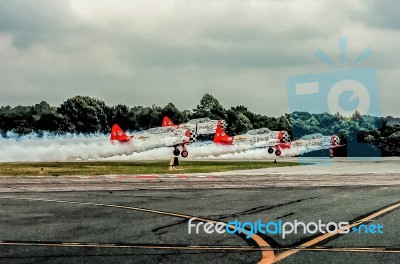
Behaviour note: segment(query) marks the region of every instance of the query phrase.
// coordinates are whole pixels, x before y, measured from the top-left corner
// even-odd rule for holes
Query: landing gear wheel
[[[185,158],[188,156],[188,151],[184,150],[183,152],[182,150],[181,156]]]
[[[333,154],[334,154],[332,149],[329,150],[330,154],[330,158],[333,158]]]
[[[273,148],[269,147],[268,149],[268,153],[271,154],[273,153]]]
[[[279,156],[281,155],[281,151],[280,150],[276,150],[275,153],[278,157]]]
[[[174,149],[173,153],[175,156],[179,156],[180,152],[180,150],[178,149]]]

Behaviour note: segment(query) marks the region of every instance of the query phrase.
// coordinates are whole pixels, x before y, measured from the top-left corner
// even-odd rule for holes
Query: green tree
[[[169,117],[175,124],[178,124],[183,123],[184,116],[183,116],[182,112],[177,109],[174,104],[170,103],[167,104],[167,105],[163,107],[161,111],[161,115],[164,117],[165,116]]]
[[[109,110],[103,101],[99,99],[86,96],[75,96],[64,101],[58,109],[59,114],[63,115],[64,119],[62,130],[67,132],[88,133],[103,132],[107,132],[111,129],[108,124],[107,116],[106,114]]]
[[[37,120],[35,125],[36,129],[37,132],[41,132],[45,131],[52,132],[61,133],[63,125],[64,119],[62,115],[53,111],[51,112],[45,113],[41,115],[39,119]]]
[[[287,116],[283,115],[283,116],[277,118],[276,123],[277,123],[277,127],[281,130],[285,130],[289,132],[291,131],[291,125]]]
[[[361,114],[358,110],[354,110],[356,111],[352,114],[351,119],[351,120],[356,121],[362,119],[362,116]]]
[[[156,127],[161,126],[162,122],[162,109],[159,107],[154,105],[150,107],[144,107],[136,116],[136,118],[138,125],[139,130],[148,129],[152,127]]]
[[[231,125],[233,127],[231,128],[233,133],[238,134],[246,133],[249,130],[253,128],[252,124],[248,118],[242,113],[241,114],[240,112],[236,114],[235,120],[234,120]]]
[[[39,104],[35,104],[33,108],[34,112],[38,115],[49,114],[47,113],[53,112],[53,110],[49,104],[45,101],[41,101]]]
[[[130,129],[131,118],[130,109],[128,106],[120,104],[117,105],[109,108],[108,120],[108,124],[110,127],[114,124],[118,124],[121,128],[125,130]]]
[[[212,119],[227,119],[226,111],[215,97],[207,93],[202,98],[199,105],[194,109],[193,110],[193,118],[206,117],[208,117]]]

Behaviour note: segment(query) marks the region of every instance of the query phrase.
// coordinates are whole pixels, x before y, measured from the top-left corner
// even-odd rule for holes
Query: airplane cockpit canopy
[[[152,128],[147,130],[147,133],[152,134],[161,134],[175,131],[175,128],[173,127],[155,127],[157,128]]]
[[[306,135],[300,138],[300,139],[305,140],[315,139],[317,138],[321,138],[324,136],[320,133],[313,133],[315,134]]]
[[[249,130],[247,133],[247,134],[252,135],[266,134],[270,132],[271,131],[267,128],[260,128],[258,129]]]
[[[203,118],[201,118],[193,119],[189,121],[188,122],[188,123],[193,124],[206,123],[211,121],[211,119],[207,117]]]

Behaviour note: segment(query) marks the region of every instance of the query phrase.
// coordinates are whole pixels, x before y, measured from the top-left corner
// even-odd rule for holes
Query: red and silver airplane
[[[214,143],[218,144],[227,145],[245,144],[252,145],[257,148],[264,147],[268,147],[268,152],[272,153],[274,148],[276,149],[275,154],[279,157],[281,154],[280,146],[286,146],[290,140],[289,134],[285,131],[271,131],[267,128],[263,128],[251,130],[244,134],[236,136],[229,136],[223,129],[219,122],[214,137]]]
[[[344,146],[345,145],[340,145],[340,140],[339,136],[335,135],[328,136],[324,136],[320,133],[313,133],[315,134],[306,135],[297,140],[291,142],[284,145],[278,146],[282,149],[297,148],[304,148],[304,153],[320,150],[325,149],[329,149],[330,153],[330,157],[333,158],[333,153],[334,155],[333,149],[335,148]]]
[[[111,131],[110,140],[113,144],[115,142],[124,143],[128,143],[134,140],[147,140],[152,142],[151,148],[164,147],[174,147],[173,155],[178,156],[180,153],[182,157],[188,157],[188,152],[185,145],[189,144],[193,141],[190,138],[190,132],[188,129],[171,127],[158,127],[149,129],[141,133],[136,136],[131,135],[127,135],[117,124],[114,124]],[[182,151],[178,148],[181,147]]]
[[[166,116],[165,116],[162,123],[162,127],[171,127],[189,129],[191,133],[191,138],[194,142],[195,141],[197,137],[197,135],[203,135],[214,134],[216,131],[218,122],[221,122],[221,125],[223,129],[227,129],[227,124],[225,120],[210,120],[212,119],[206,117],[204,118],[193,119],[184,124],[176,125]]]

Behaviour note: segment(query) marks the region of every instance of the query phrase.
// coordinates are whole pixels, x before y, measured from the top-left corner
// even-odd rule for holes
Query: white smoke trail
[[[99,134],[91,135],[81,135],[67,134],[62,136],[58,136],[50,134],[45,134],[41,137],[35,134],[31,134],[17,138],[16,134],[9,133],[7,138],[0,138],[0,161],[60,161],[83,160],[97,160],[103,158],[112,157],[118,155],[128,155],[137,152],[141,152],[173,142],[172,138],[165,138],[158,140],[134,140],[125,144],[111,144],[108,135]]]
[[[132,153],[131,147],[127,145],[116,148],[108,141],[108,136],[100,135],[85,136],[83,135],[73,135],[69,134],[64,136],[53,136],[51,135],[41,138],[30,135],[18,138],[4,139],[6,138],[0,138],[0,161],[58,161],[81,160],[97,159],[99,158],[112,156],[124,153]]]
[[[172,147],[159,147],[172,144],[173,139],[169,138],[165,138],[156,140],[134,140],[125,144],[111,144],[108,135],[99,134],[89,135],[82,135],[68,134],[60,136],[46,133],[41,137],[35,134],[31,134],[20,137],[9,132],[8,138],[0,138],[0,162],[37,161],[55,161],[96,160],[159,160],[171,158],[173,149]],[[254,149],[254,146],[248,145],[234,145],[228,146],[211,144],[213,142],[199,142],[185,146],[189,153],[188,159],[244,159],[248,160],[257,159],[276,159],[275,154],[269,154],[266,148],[260,148]],[[311,151],[311,149],[304,148],[294,148],[282,150],[282,156],[292,156]]]

